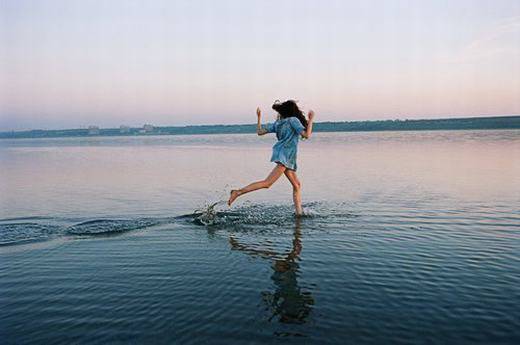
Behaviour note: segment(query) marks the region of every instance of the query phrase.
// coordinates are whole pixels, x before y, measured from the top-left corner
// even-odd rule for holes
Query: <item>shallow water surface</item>
[[[266,176],[273,165],[268,162],[273,138],[244,135],[73,138],[0,140],[0,339],[7,344],[36,343],[168,343],[187,344],[210,343],[313,343],[326,344],[401,343],[512,344],[520,342],[520,131],[428,131],[422,132],[320,133],[300,145],[298,173],[302,181],[305,217],[295,219],[291,203],[291,187],[284,177],[271,188],[241,197],[231,209],[217,201],[226,200],[229,190]]]

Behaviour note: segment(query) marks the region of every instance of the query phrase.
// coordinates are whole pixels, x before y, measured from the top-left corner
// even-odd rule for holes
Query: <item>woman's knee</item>
[[[274,181],[266,179],[266,180],[263,181],[263,188],[269,189],[267,188],[269,188],[273,185]]]
[[[293,183],[293,189],[296,193],[296,191],[300,191],[301,189],[301,182],[297,180]]]

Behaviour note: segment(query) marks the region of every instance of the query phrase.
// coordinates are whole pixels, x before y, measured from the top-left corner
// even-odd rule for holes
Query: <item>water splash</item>
[[[207,226],[216,224],[219,220],[218,211],[217,213],[216,206],[226,203],[222,199],[212,204],[207,205],[200,209],[194,212],[195,217],[194,219],[195,223],[199,223],[199,224]]]
[[[305,218],[309,221],[319,222],[325,220],[330,221],[333,219],[343,219],[355,217],[355,215],[345,210],[344,205],[340,205],[342,209],[337,209],[332,205],[316,202],[312,202],[304,205],[304,216],[295,216],[293,205],[279,205],[251,204],[235,208],[233,211],[227,210],[219,210],[217,206],[225,204],[225,201],[218,201],[218,202],[206,205],[190,214],[182,216],[176,217],[178,219],[183,219],[189,222],[208,227],[225,228],[229,226],[261,226],[266,225],[283,226],[293,224],[295,217]]]

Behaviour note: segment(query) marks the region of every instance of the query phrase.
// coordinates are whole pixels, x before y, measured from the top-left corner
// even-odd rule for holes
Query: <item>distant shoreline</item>
[[[513,116],[503,116],[437,119],[397,120],[352,121],[334,122],[317,122],[314,126],[314,132],[360,132],[383,131],[410,131],[433,130],[469,130],[520,129],[520,115]],[[201,125],[179,126],[159,126],[145,125],[141,127],[100,128],[94,126],[84,129],[41,130],[11,131],[0,132],[0,139],[79,137],[108,136],[139,136],[162,135],[185,135],[208,134],[235,134],[254,133],[257,125],[251,124],[243,125]]]

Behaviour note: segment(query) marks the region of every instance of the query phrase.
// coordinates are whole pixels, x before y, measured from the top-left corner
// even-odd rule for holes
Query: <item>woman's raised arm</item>
[[[258,107],[256,111],[257,115],[257,134],[260,136],[264,135],[268,133],[268,131],[262,127],[261,122],[261,111],[259,107]]]

